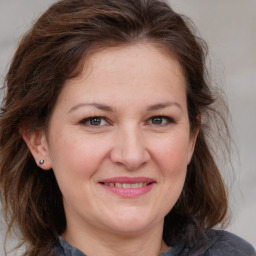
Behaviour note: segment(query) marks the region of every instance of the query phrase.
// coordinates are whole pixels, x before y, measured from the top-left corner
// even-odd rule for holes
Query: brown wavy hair
[[[38,20],[22,39],[14,56],[5,80],[6,94],[1,108],[0,121],[0,187],[2,196],[3,212],[8,225],[8,232],[18,226],[22,236],[21,244],[27,244],[25,255],[36,256],[45,256],[54,255],[53,249],[58,237],[65,231],[66,223],[61,193],[52,170],[46,172],[41,170],[36,164],[19,131],[20,127],[31,131],[46,130],[53,108],[66,80],[78,76],[90,55],[99,50],[110,47],[133,44],[139,42],[145,42],[160,46],[175,55],[183,69],[187,84],[187,101],[191,133],[200,128],[193,156],[187,170],[187,175],[183,191],[175,206],[165,218],[163,238],[167,244],[171,245],[182,239],[187,243],[192,243],[202,231],[224,222],[227,212],[227,196],[224,184],[214,157],[215,147],[221,138],[228,139],[229,135],[228,129],[223,112],[216,108],[216,97],[209,83],[205,66],[205,58],[207,51],[204,41],[197,37],[191,24],[188,19],[176,13],[165,2],[158,0],[62,0],[52,5]],[[222,132],[216,135],[212,133],[211,123]],[[212,137],[213,141],[208,140]]]

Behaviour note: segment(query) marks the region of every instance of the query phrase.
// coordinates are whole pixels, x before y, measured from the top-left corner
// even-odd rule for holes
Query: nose
[[[127,128],[119,131],[113,142],[114,144],[110,155],[112,162],[121,166],[128,170],[134,170],[138,169],[147,163],[150,159],[150,155],[147,149],[146,149],[143,137],[139,130],[134,128]]]

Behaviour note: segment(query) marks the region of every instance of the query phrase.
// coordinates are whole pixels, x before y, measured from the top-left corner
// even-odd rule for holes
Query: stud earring
[[[44,164],[44,160],[40,160],[39,163],[40,165]]]

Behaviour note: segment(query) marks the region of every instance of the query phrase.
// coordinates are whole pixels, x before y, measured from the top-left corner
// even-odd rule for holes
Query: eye
[[[105,118],[101,117],[100,117],[94,116],[96,117],[90,117],[82,120],[80,123],[84,125],[91,126],[103,126],[108,125],[108,123]]]
[[[152,124],[158,126],[162,126],[167,125],[171,123],[174,123],[174,120],[172,118],[165,116],[153,116],[155,117],[151,117],[149,120],[149,124]]]

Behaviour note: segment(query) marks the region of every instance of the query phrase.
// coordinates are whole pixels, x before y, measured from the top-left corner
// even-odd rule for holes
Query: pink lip
[[[100,181],[100,183],[128,183],[132,184],[137,183],[152,183],[156,181],[152,179],[147,177],[112,177],[114,178],[105,179]]]
[[[101,180],[99,183],[102,187],[115,194],[119,196],[129,198],[138,197],[149,192],[153,187],[156,183],[156,181],[150,178],[146,177],[113,177],[115,178],[104,179],[106,180]],[[145,186],[140,187],[136,188],[127,188],[111,186],[106,185],[106,183],[124,183],[128,184],[143,183],[147,183],[147,185]]]

